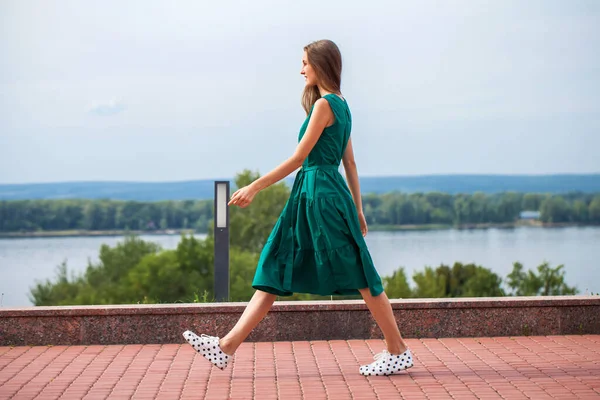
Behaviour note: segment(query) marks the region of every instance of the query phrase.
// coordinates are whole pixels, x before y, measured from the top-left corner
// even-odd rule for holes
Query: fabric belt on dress
[[[311,166],[302,166],[301,171],[310,171],[322,169],[325,170],[334,170],[338,171],[339,169],[339,165],[315,165]]]

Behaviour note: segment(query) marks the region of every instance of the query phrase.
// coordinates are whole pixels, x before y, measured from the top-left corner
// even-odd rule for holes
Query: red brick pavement
[[[186,344],[140,345],[19,347],[0,347],[0,399],[262,399],[450,399],[600,399],[600,335],[577,336],[422,339],[408,340],[415,359],[415,367],[404,373],[388,377],[363,377],[358,374],[359,364],[370,362],[373,355],[383,349],[383,342],[379,340],[244,343],[227,369],[221,372]]]

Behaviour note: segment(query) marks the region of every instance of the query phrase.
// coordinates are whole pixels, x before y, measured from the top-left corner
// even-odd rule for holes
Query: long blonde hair
[[[340,50],[334,42],[330,40],[320,40],[303,47],[307,54],[308,62],[314,69],[316,73],[318,83],[326,90],[333,93],[339,93],[341,85],[342,59]],[[302,99],[302,105],[307,114],[315,103],[321,96],[318,88],[315,84],[314,86],[306,86],[303,92]]]

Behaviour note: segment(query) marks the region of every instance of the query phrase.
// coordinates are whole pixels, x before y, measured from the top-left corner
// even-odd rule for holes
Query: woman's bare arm
[[[298,145],[293,155],[270,172],[258,179],[246,187],[239,190],[233,194],[229,203],[244,207],[250,204],[255,194],[264,189],[276,183],[287,176],[292,172],[300,167],[317,142],[326,126],[330,124],[334,118],[333,113],[326,99],[320,98],[315,104],[305,133]]]
[[[357,212],[359,215],[363,213],[362,201],[360,189],[360,185],[358,175],[356,163],[355,161],[351,137],[349,140],[343,156],[343,163],[347,181],[350,190],[356,207]]]
[[[268,187],[286,177],[292,172],[300,167],[317,142],[326,126],[333,116],[329,103],[326,99],[319,99],[315,104],[310,120],[305,133],[292,156],[270,172],[252,183],[255,189],[259,191]]]

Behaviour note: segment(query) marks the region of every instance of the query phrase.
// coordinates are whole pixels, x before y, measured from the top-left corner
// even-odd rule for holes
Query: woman
[[[359,183],[350,135],[352,122],[349,108],[340,91],[342,63],[340,51],[333,41],[321,40],[310,44],[304,48],[302,72],[306,82],[302,100],[307,116],[300,130],[299,143],[293,155],[272,171],[232,195],[229,204],[247,208],[258,192],[281,180],[300,167],[289,198],[262,251],[252,285],[257,290],[234,328],[223,338],[195,334],[189,330],[183,333],[184,338],[200,353],[219,368],[224,369],[238,347],[267,313],[277,296],[289,296],[296,292],[324,295],[347,295],[360,293],[384,335],[387,349],[376,356],[374,362],[360,367],[359,372],[363,375],[390,375],[413,366],[412,355],[401,336],[393,315],[392,309],[363,238],[367,233],[367,225],[363,211]],[[338,170],[341,160],[344,166],[348,187]]]

